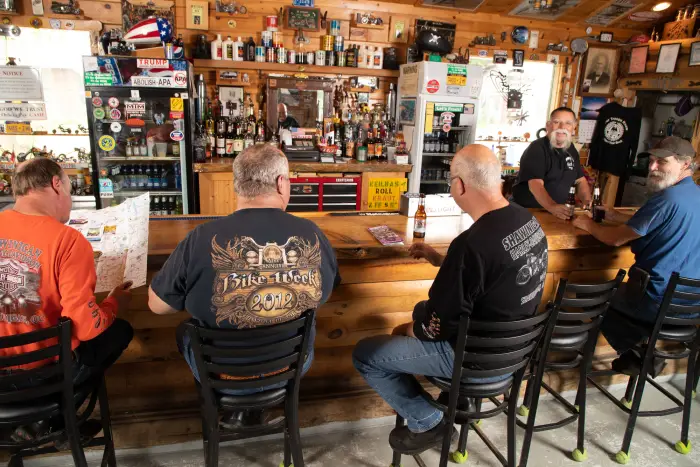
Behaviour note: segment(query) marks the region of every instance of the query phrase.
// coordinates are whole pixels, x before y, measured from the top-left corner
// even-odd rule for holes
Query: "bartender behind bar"
[[[295,118],[288,114],[288,110],[286,104],[280,103],[277,108],[278,112],[278,134],[281,129],[299,128],[299,124]]]
[[[513,201],[526,208],[544,208],[556,217],[566,220],[570,218],[570,211],[565,205],[570,187],[576,183],[578,197],[586,207],[591,203],[591,193],[580,164],[578,152],[572,143],[572,133],[576,123],[575,113],[569,108],[561,107],[553,111],[546,125],[547,135],[532,142],[523,154],[520,164],[520,170],[513,189]]]

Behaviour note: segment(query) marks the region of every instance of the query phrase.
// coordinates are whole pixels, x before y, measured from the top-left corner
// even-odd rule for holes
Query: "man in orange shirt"
[[[71,318],[73,325],[72,348],[74,352],[75,383],[79,384],[100,373],[116,361],[133,337],[133,330],[128,322],[116,318],[118,312],[126,308],[131,298],[130,283],[123,284],[114,289],[101,304],[97,304],[94,292],[96,277],[92,247],[81,233],[65,224],[69,219],[72,204],[70,180],[57,162],[42,158],[32,160],[19,166],[13,178],[13,188],[16,200],[15,208],[0,213],[0,336],[10,336],[57,325],[61,317]],[[14,355],[36,350],[36,346],[19,346],[0,350],[0,356]]]

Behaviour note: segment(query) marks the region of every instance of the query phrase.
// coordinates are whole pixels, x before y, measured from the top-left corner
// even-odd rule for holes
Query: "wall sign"
[[[90,86],[113,86],[113,78],[112,74],[108,73],[86,72],[84,76],[85,85]]]
[[[186,0],[186,28],[190,29],[209,30],[209,3],[205,0]]]
[[[285,19],[286,17],[285,27],[289,29],[313,31],[319,31],[321,15],[320,9],[314,8],[307,8],[286,6],[285,9]]]
[[[0,120],[18,120],[22,121],[27,120],[47,120],[45,103],[21,103],[17,104],[9,103],[0,103]]]
[[[43,101],[43,92],[41,84],[39,71],[35,68],[18,66],[0,66],[0,100],[20,100],[24,101],[35,100]]]
[[[398,210],[400,202],[401,194],[407,190],[407,178],[369,178],[368,203],[368,210],[380,211],[391,210]]]

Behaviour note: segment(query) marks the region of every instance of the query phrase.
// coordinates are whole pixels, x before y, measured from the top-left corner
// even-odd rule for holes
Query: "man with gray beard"
[[[579,155],[572,143],[572,133],[576,124],[575,113],[568,107],[561,107],[553,110],[546,125],[547,135],[532,142],[523,154],[520,163],[520,170],[513,188],[513,201],[526,208],[543,208],[562,220],[570,219],[570,209],[565,206],[570,187],[575,184],[578,197],[585,207],[591,204],[591,192],[580,164]]]
[[[613,369],[628,374],[635,374],[641,365],[640,354],[634,347],[649,335],[657,314],[671,274],[677,271],[682,277],[699,278],[700,271],[700,187],[693,182],[692,175],[697,166],[694,149],[689,141],[673,136],[663,139],[658,147],[651,150],[647,187],[656,193],[633,215],[627,215],[605,206],[605,219],[618,225],[599,225],[585,215],[574,218],[573,225],[588,232],[603,243],[613,246],[619,246],[630,242],[631,249],[635,256],[635,262],[629,272],[628,282],[620,287],[600,329],[610,344],[622,356],[613,362]],[[659,359],[655,364],[653,375],[658,374],[665,363]],[[682,304],[696,305],[700,303],[689,301]]]

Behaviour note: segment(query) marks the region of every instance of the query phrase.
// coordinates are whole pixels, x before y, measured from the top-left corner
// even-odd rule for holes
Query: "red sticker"
[[[447,123],[445,123],[442,127],[443,132],[448,133],[451,129],[451,125]]]
[[[426,88],[428,93],[436,93],[439,89],[440,86],[438,81],[433,79],[428,82]]]
[[[108,99],[108,103],[111,108],[117,108],[119,105],[119,100],[115,97],[111,97]]]
[[[180,111],[170,111],[169,114],[170,119],[172,120],[183,119],[184,117],[184,112]]]
[[[96,107],[101,107],[103,104],[103,100],[99,97],[94,97],[92,100],[92,105]]]
[[[110,112],[110,118],[113,120],[120,120],[121,118],[121,112],[117,109],[112,109]]]

